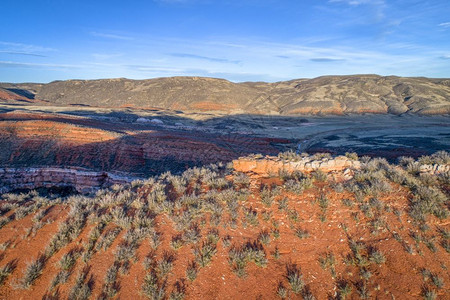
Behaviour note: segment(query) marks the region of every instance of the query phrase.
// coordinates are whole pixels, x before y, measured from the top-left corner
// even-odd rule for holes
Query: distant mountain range
[[[20,84],[0,83],[0,100],[4,102],[16,101],[37,102],[41,105],[68,105],[108,107],[117,108],[121,107],[166,109],[188,111],[216,112],[238,114],[276,114],[283,115],[384,113],[395,114],[409,113],[418,114],[450,114],[450,79],[413,78],[405,77],[369,75],[354,75],[350,76],[325,76],[312,79],[299,79],[274,83],[254,82],[233,83],[223,79],[196,77],[172,77],[143,80],[117,79],[56,81],[46,84],[36,84],[30,83]]]

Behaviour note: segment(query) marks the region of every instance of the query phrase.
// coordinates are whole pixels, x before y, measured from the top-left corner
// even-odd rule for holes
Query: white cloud
[[[98,60],[106,60],[118,57],[123,56],[123,54],[114,54],[98,53],[93,53],[92,56],[93,57]]]
[[[331,0],[328,2],[333,3],[340,2],[355,6],[364,4],[377,5],[382,5],[385,3],[384,0]]]
[[[40,46],[36,45],[11,42],[0,41],[0,46],[2,46],[2,51],[17,52],[32,54],[40,53],[45,52],[51,52],[56,51],[58,50],[48,47]]]
[[[90,32],[91,35],[97,37],[112,39],[121,40],[132,40],[135,38],[130,37],[130,36],[114,34],[107,33],[95,32]]]
[[[61,64],[54,64],[34,63],[17,62],[11,61],[0,61],[0,68],[2,67],[23,68],[54,68],[71,69],[80,68],[83,67],[79,65]]]
[[[445,28],[450,28],[450,22],[443,22],[445,23],[440,23],[438,26]]]

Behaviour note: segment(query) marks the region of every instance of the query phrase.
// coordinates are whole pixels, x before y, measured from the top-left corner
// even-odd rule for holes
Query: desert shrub
[[[286,181],[283,186],[285,190],[289,192],[294,194],[299,195],[303,192],[305,188],[305,184],[301,183],[306,179],[300,179],[303,181],[292,180],[292,179]]]
[[[385,158],[374,158],[364,162],[363,160],[362,169],[364,171],[370,173],[377,172],[381,171],[382,172],[390,169],[391,168],[389,164]]]
[[[124,229],[126,229],[131,228],[131,227],[133,220],[131,216],[128,216],[123,207],[117,206],[111,211],[111,215],[113,219],[113,220],[116,224]]]
[[[299,216],[297,211],[294,209],[288,209],[287,212],[289,220],[294,221],[292,222],[297,222],[299,220]]]
[[[4,251],[9,247],[11,246],[12,242],[12,240],[8,240],[5,242],[0,244],[0,250]],[[1,254],[0,256],[0,261],[1,259]]]
[[[336,273],[335,269],[336,261],[334,254],[330,252],[328,252],[319,257],[319,263],[321,267],[325,270],[325,269],[329,269],[333,278],[336,277]]]
[[[225,179],[227,178],[222,177],[217,173],[213,171],[210,171],[204,175],[203,180],[202,178],[203,183],[211,189],[220,189],[218,190],[224,189],[230,187],[231,183]]]
[[[209,230],[206,236],[206,240],[208,242],[206,243],[217,244],[220,239],[219,231],[217,229],[213,228]]]
[[[426,286],[425,285],[422,289],[422,295],[425,300],[433,300],[437,299],[437,295],[436,291]]]
[[[98,242],[96,246],[97,251],[98,250],[102,249],[106,251],[112,244],[121,231],[121,228],[117,227],[115,227],[105,232],[105,233],[101,239]]]
[[[362,203],[359,207],[362,212],[363,212],[366,217],[371,218],[375,215],[374,214],[369,204],[367,203]]]
[[[323,193],[320,193],[319,198],[318,196],[317,201],[319,205],[319,206],[324,213],[327,209],[329,204],[329,200],[327,196]]]
[[[156,250],[161,243],[161,233],[155,231],[151,231],[149,235],[150,235],[150,244],[152,248]]]
[[[258,212],[251,207],[247,208],[245,208],[244,211],[245,220],[250,224],[254,226],[256,226],[259,224],[258,217]]]
[[[46,257],[43,255],[39,255],[37,259],[27,264],[27,266],[25,270],[24,275],[21,280],[20,286],[24,289],[28,289],[34,282],[34,281],[40,277],[46,261]]]
[[[343,279],[339,279],[337,282],[337,290],[339,298],[340,299],[344,300],[349,296],[351,295],[352,289],[351,283],[348,282]]]
[[[183,240],[183,236],[181,234],[177,234],[172,237],[170,244],[171,245],[173,249],[177,250],[182,247],[184,243]]]
[[[231,266],[232,264],[232,271],[239,277],[244,277],[246,274],[245,268],[248,260],[247,255],[243,249],[234,247],[229,251],[229,262]]]
[[[386,220],[385,222],[385,217],[377,217],[379,218],[374,218],[374,219],[370,221],[370,226],[371,224],[372,229],[371,233],[376,235],[378,234],[380,230],[384,230],[384,229],[387,225]]]
[[[11,260],[13,261],[9,261],[7,264],[2,267],[0,267],[0,286],[2,286],[8,277],[16,268],[17,263],[16,260]]]
[[[345,262],[359,267],[360,268],[364,268],[370,265],[370,261],[367,255],[367,249],[365,245],[361,242],[357,242],[352,240],[350,240],[349,245],[352,252],[352,255],[350,255],[346,258]]]
[[[244,188],[249,186],[250,182],[250,178],[244,173],[240,172],[236,174],[235,174],[233,178],[233,180],[234,184],[240,186],[241,188],[244,187]]]
[[[22,219],[32,212],[33,208],[33,206],[31,205],[27,206],[22,206],[16,209],[15,213],[14,214],[16,220],[18,220]]]
[[[0,218],[0,229],[6,225],[8,222],[9,224],[10,219],[8,217],[2,216]]]
[[[204,267],[208,265],[211,261],[213,257],[216,253],[217,252],[216,245],[216,244],[209,242],[211,241],[205,241],[207,242],[203,242],[201,246],[196,246],[193,250],[195,257],[195,261],[202,267]]]
[[[68,271],[72,269],[76,262],[77,257],[76,256],[76,252],[74,251],[69,251],[68,253],[64,254],[61,258],[59,262],[59,264],[62,270]]]
[[[281,211],[287,210],[288,208],[288,203],[289,199],[286,197],[284,197],[278,201],[278,209]]]
[[[270,187],[266,185],[263,185],[261,188],[260,193],[261,201],[265,206],[270,207],[274,200],[276,196],[280,194],[280,189],[277,187]]]
[[[437,287],[439,289],[441,289],[444,285],[444,281],[442,277],[435,273],[433,273],[426,269],[422,269],[422,274],[424,278],[424,280],[430,280],[430,283]]]
[[[270,242],[270,233],[266,230],[264,230],[260,232],[258,236],[258,241],[265,245],[269,244]]]
[[[360,298],[363,299],[370,299],[371,297],[371,295],[368,287],[366,281],[362,281],[357,284],[357,292]]]
[[[32,220],[34,224],[40,223],[45,216],[47,212],[47,209],[41,209],[40,211],[33,216]]]
[[[188,264],[186,271],[186,278],[187,276],[188,280],[193,281],[196,279],[198,272],[198,267],[196,262],[194,261],[190,261]]]
[[[343,200],[342,198],[342,202],[344,206],[348,207],[352,207],[354,203],[353,202],[352,200],[348,198],[344,198]]]
[[[312,159],[315,160],[321,160],[325,158],[326,159],[331,159],[331,154],[329,153],[323,152],[325,153],[314,153],[316,154],[312,155]]]
[[[290,285],[292,290],[295,294],[299,294],[303,289],[305,285],[301,272],[300,268],[295,265],[296,264],[288,264],[286,267],[286,277]]]
[[[421,182],[423,185],[431,187],[432,186],[436,186],[438,185],[439,177],[435,175],[432,175],[424,173],[423,174],[421,173],[418,178]]]
[[[450,155],[448,152],[444,151],[439,151],[429,156],[422,156],[418,159],[418,163],[422,165],[426,164],[430,165],[435,164],[441,165],[450,164]]]
[[[184,242],[187,243],[196,243],[201,237],[201,231],[197,223],[193,223],[189,228],[185,230],[182,237]]]
[[[55,275],[51,282],[50,286],[50,290],[52,290],[59,285],[62,284],[66,283],[71,273],[69,271],[61,270]]]
[[[286,299],[288,295],[288,291],[286,287],[284,286],[282,282],[280,282],[277,287],[277,295],[282,299]]]
[[[432,214],[441,219],[447,218],[449,214],[447,207],[443,204],[447,202],[447,197],[443,193],[437,189],[433,187],[428,187],[422,186],[418,187],[413,198],[410,203],[410,216],[417,221],[425,222],[427,215]]]
[[[296,154],[296,153],[290,150],[285,152],[280,152],[278,155],[278,157],[284,160],[291,161],[298,161],[302,159],[305,155],[300,154]]]
[[[317,170],[316,170],[311,174],[313,179],[319,182],[325,182],[327,179],[327,174],[321,170],[319,169]]]
[[[165,299],[166,295],[166,286],[167,284],[165,280],[159,280],[156,273],[152,270],[151,270],[145,275],[144,280],[142,287],[142,291],[146,297],[147,296],[149,299],[156,300],[161,300]]]
[[[285,181],[290,179],[290,175],[289,171],[285,170],[287,169],[282,168],[278,170],[278,176],[280,180]]]
[[[398,158],[398,161],[399,165],[405,167],[410,164],[415,162],[413,158],[411,157],[402,156]]]
[[[91,295],[92,291],[93,281],[92,276],[88,277],[89,269],[85,267],[78,275],[75,283],[69,293],[68,299],[84,300],[88,300]]]
[[[194,210],[185,210],[181,212],[172,216],[171,219],[174,221],[175,225],[175,229],[179,230],[183,230],[190,227],[192,223],[196,218],[196,216]]]
[[[166,190],[166,185],[160,182],[156,182],[153,186],[151,191],[148,195],[147,197],[147,201],[149,205],[149,207],[153,208],[157,208],[158,206],[167,200]]]
[[[295,232],[295,234],[299,239],[303,239],[309,237],[309,235],[308,231],[303,229],[299,227],[297,229],[296,227],[294,234]]]
[[[265,267],[268,263],[264,249],[261,243],[258,240],[251,242],[250,241],[239,247],[233,246],[229,251],[229,257],[228,261],[232,268],[232,270],[238,277],[242,277],[246,276],[245,268],[248,262],[254,262],[257,266],[261,267]]]
[[[50,290],[45,293],[42,298],[42,300],[57,300],[61,299],[61,295],[59,289],[52,291]]]
[[[163,254],[163,256],[157,263],[156,269],[157,273],[160,278],[164,277],[172,270],[174,261],[175,261],[175,255],[169,252],[165,251]]]
[[[169,300],[183,300],[185,296],[186,291],[186,287],[183,281],[178,281],[174,284],[174,288],[169,297]]]
[[[119,269],[118,265],[114,263],[107,271],[105,275],[104,282],[101,293],[98,299],[109,299],[114,297],[118,292],[120,288],[120,287],[117,281],[117,274]]]
[[[170,176],[169,180],[175,191],[180,195],[185,193],[188,183],[186,179],[184,177],[180,176]]]
[[[359,159],[358,154],[354,152],[347,152],[346,151],[345,156],[351,160],[356,161]]]
[[[59,229],[57,233],[52,237],[45,251],[45,256],[50,257],[56,252],[63,247],[76,238],[80,233],[82,229],[85,225],[86,219],[86,215],[82,207],[78,204],[73,204],[67,220],[59,225]]]
[[[267,222],[269,222],[273,215],[273,212],[268,210],[264,210],[261,215],[262,215],[263,220]]]
[[[386,259],[384,255],[381,251],[374,249],[370,252],[369,259],[371,261],[372,261],[377,264],[381,264],[385,263]]]
[[[125,262],[135,257],[135,248],[130,246],[128,243],[121,243],[117,248],[114,253],[116,261],[121,262]]]

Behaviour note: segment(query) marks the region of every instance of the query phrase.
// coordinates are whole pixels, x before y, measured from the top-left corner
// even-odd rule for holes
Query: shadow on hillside
[[[0,138],[0,148],[4,150],[0,154],[0,166],[13,167],[40,167],[47,166],[70,167],[80,167],[97,171],[123,172],[142,177],[147,177],[169,171],[173,173],[180,173],[191,167],[221,162],[227,163],[236,158],[253,153],[259,153],[271,155],[275,155],[281,150],[268,139],[249,139],[245,137],[229,136],[225,135],[217,137],[207,134],[197,134],[189,137],[182,133],[156,132],[147,132],[131,135],[126,135],[109,141],[90,143],[82,145],[65,143],[58,139],[25,139],[13,135]]]
[[[35,98],[35,94],[34,94],[29,91],[24,89],[10,88],[4,88],[7,90],[21,96],[31,100],[34,100]]]
[[[400,156],[411,156],[416,157],[442,150],[447,150],[450,143],[450,124],[447,117],[419,118],[392,116],[333,116],[329,117],[303,116],[227,115],[200,121],[177,115],[159,114],[145,117],[146,122],[137,122],[141,115],[128,110],[103,112],[88,111],[76,109],[53,114],[43,111],[43,115],[33,114],[22,117],[8,118],[9,121],[34,120],[44,120],[103,130],[116,133],[118,137],[113,140],[82,145],[63,143],[58,138],[32,141],[15,136],[4,136],[0,138],[0,166],[74,166],[97,170],[126,172],[144,176],[149,176],[168,171],[179,173],[190,167],[220,162],[228,162],[239,157],[254,153],[275,155],[281,151],[328,152],[332,154],[345,154],[345,152],[356,152],[361,155],[383,156],[393,161]],[[422,136],[415,134],[420,129],[430,133]],[[395,132],[386,132],[394,128]]]

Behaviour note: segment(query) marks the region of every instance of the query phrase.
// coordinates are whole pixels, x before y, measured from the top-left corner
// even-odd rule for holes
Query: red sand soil
[[[247,276],[241,279],[233,273],[228,262],[228,249],[220,240],[217,246],[217,253],[208,266],[201,268],[195,281],[191,283],[186,278],[185,272],[189,261],[193,259],[192,245],[186,245],[176,251],[170,247],[171,238],[176,234],[171,220],[166,215],[159,215],[156,219],[158,231],[163,233],[163,240],[155,254],[159,259],[164,251],[172,252],[177,256],[168,280],[167,291],[171,291],[176,280],[186,280],[186,299],[277,299],[277,286],[281,282],[289,289],[286,277],[286,264],[294,263],[301,267],[304,281],[317,300],[335,296],[336,282],[329,270],[321,269],[318,259],[326,253],[334,253],[336,260],[336,278],[344,279],[354,285],[350,299],[359,299],[355,286],[361,280],[356,266],[344,264],[344,260],[351,252],[349,245],[350,239],[364,243],[368,247],[374,247],[384,253],[387,262],[379,265],[374,264],[369,267],[372,276],[367,285],[372,299],[421,299],[423,280],[420,269],[425,268],[444,279],[444,287],[438,291],[438,299],[450,299],[449,253],[439,246],[435,254],[423,244],[420,245],[420,253],[407,254],[400,243],[393,238],[393,233],[398,233],[405,243],[415,245],[409,233],[418,231],[411,223],[407,213],[397,216],[392,212],[385,212],[380,216],[388,225],[389,230],[383,230],[376,234],[371,233],[369,221],[355,204],[351,209],[341,203],[344,198],[354,199],[354,195],[347,192],[337,193],[326,183],[318,183],[300,195],[284,192],[276,198],[288,197],[289,209],[296,209],[300,219],[296,222],[290,220],[285,212],[279,210],[276,201],[269,207],[262,206],[257,188],[261,183],[281,185],[280,179],[252,179],[252,193],[243,206],[252,208],[259,212],[259,226],[243,226],[242,210],[236,230],[219,224],[217,228],[221,237],[231,235],[233,245],[239,245],[256,239],[260,231],[273,229],[272,221],[279,222],[280,238],[275,240],[272,235],[270,244],[264,246],[269,263],[264,269],[250,262],[246,265]],[[53,277],[58,271],[57,263],[63,254],[76,247],[82,247],[93,225],[87,225],[78,238],[55,254],[45,266],[43,274],[29,290],[16,289],[13,284],[19,281],[23,273],[26,263],[43,251],[50,238],[57,230],[58,224],[66,220],[67,208],[62,204],[54,206],[47,217],[54,220],[40,229],[34,237],[22,239],[25,229],[31,226],[31,215],[21,220],[11,222],[1,229],[0,244],[11,239],[15,246],[4,250],[0,266],[13,259],[18,259],[17,268],[0,289],[0,299],[40,299],[45,293]],[[142,263],[144,259],[152,250],[146,238],[137,250],[137,261],[133,261],[128,275],[118,275],[121,289],[115,299],[145,299],[141,287],[146,273]],[[123,231],[108,250],[95,253],[88,263],[94,282],[92,298],[96,299],[100,294],[105,274],[114,259],[114,251],[124,235]],[[411,194],[403,187],[394,185],[391,193],[381,195],[378,199],[393,209],[406,211]],[[76,273],[84,267],[80,258],[67,283],[60,287],[60,295],[65,298],[75,282]],[[321,212],[316,200],[322,190],[330,200],[325,222],[320,221]],[[431,237],[437,235],[435,227],[450,229],[449,222],[430,219],[431,229],[426,235]],[[299,227],[309,232],[309,237],[300,240],[294,233],[293,228]],[[260,214],[268,210],[273,214],[269,221],[263,220]],[[201,230],[204,237],[211,227],[208,221]],[[281,257],[278,261],[270,254],[279,248]],[[300,295],[291,294],[291,299],[301,299]],[[353,216],[356,212],[360,218],[357,222]]]

